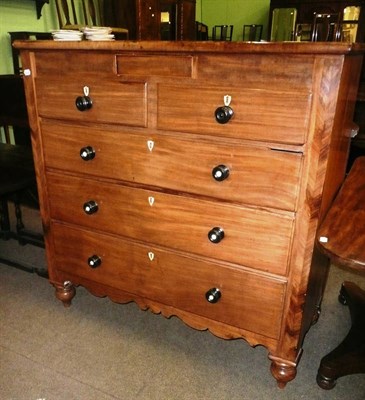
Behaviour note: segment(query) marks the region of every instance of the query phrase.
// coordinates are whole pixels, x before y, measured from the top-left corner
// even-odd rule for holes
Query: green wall
[[[35,2],[27,0],[0,0],[0,74],[9,74],[13,73],[10,42],[8,31],[49,31],[53,29],[57,29],[58,25],[56,18],[55,4],[54,0],[50,0],[50,4],[45,4],[42,10],[42,17],[37,21],[35,6]],[[266,38],[267,34],[268,17],[270,0],[197,0],[196,5],[196,19],[208,25],[210,34],[213,25],[234,24],[234,29],[233,40],[242,40],[242,30],[244,24],[264,24],[264,30],[263,38]]]
[[[205,23],[209,28],[209,33],[211,36],[212,27],[215,25],[229,24],[234,25],[233,36],[233,40],[243,40],[243,24],[263,24],[263,39],[267,38],[268,23],[269,17],[270,0],[197,0],[197,8],[196,19],[201,22]]]
[[[34,31],[38,32],[49,31],[57,27],[56,14],[54,7],[54,1],[51,0],[50,4],[45,4],[42,10],[42,17],[37,21],[35,2],[27,0],[0,0],[0,74],[12,74],[13,72],[10,41],[8,31]]]

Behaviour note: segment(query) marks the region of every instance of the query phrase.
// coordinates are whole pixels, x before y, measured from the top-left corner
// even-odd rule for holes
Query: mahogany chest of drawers
[[[107,296],[119,303],[134,301],[141,307],[168,317],[174,315],[196,329],[207,329],[221,338],[243,338],[253,346],[260,344],[268,349],[272,373],[282,387],[295,376],[305,334],[318,316],[328,265],[314,247],[317,227],[344,177],[352,119],[363,49],[360,45],[293,43],[124,42],[102,43],[42,42],[17,42],[21,51],[47,254],[50,282],[56,287],[56,296],[69,306],[79,284],[98,296]]]

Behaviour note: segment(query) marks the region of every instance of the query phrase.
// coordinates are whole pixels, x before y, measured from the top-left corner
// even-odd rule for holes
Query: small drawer
[[[36,84],[38,107],[39,116],[46,118],[87,122],[114,123],[131,126],[145,127],[147,124],[147,84],[143,82],[119,82],[116,78],[101,82],[100,78],[86,75],[78,79],[77,78],[59,76],[51,76],[46,79],[37,79]],[[82,110],[80,106],[86,104],[81,101],[87,97],[90,99]],[[76,104],[76,101],[81,102],[79,109]]]
[[[82,284],[83,280],[92,281],[174,307],[198,315],[277,339],[279,335],[285,290],[285,283],[281,281],[200,260],[151,246],[134,243],[124,239],[85,230],[74,229],[56,223],[52,224],[53,239],[55,246],[55,269],[63,272],[63,278]],[[218,294],[210,300],[216,303],[207,300],[210,289],[218,289]]]
[[[132,76],[134,77],[145,76],[193,78],[195,74],[197,56],[188,55],[148,54],[141,55],[134,52],[131,54],[127,52],[107,53],[98,52],[97,58],[93,52],[54,51],[50,51],[46,53],[38,52],[36,55],[36,70],[38,78],[45,78],[62,75],[66,77],[75,76],[79,77],[96,75],[104,78],[109,79],[116,75]]]
[[[199,79],[226,85],[229,84],[246,88],[271,90],[292,92],[295,86],[295,91],[311,91],[313,86],[314,55],[309,55],[291,54],[290,57],[285,57],[281,54],[262,54],[258,53],[254,54],[229,54],[225,53],[207,54],[199,54],[198,61],[197,74]]]
[[[115,56],[113,53],[97,52],[97,57],[95,52],[91,51],[75,51],[71,50],[53,51],[52,50],[45,52],[41,51],[35,52],[36,78],[48,80],[46,79],[59,76],[82,80],[83,77],[88,76],[99,76],[99,78],[110,78],[116,74],[115,67]]]
[[[52,173],[47,173],[47,184],[51,218],[57,220],[127,237],[183,251],[238,264],[282,275],[286,275],[293,227],[293,214],[278,214],[216,202],[134,188],[88,179],[84,179]]]
[[[178,55],[138,55],[118,54],[116,58],[117,74],[135,76],[157,76],[162,77],[193,78],[194,74],[194,61],[197,57]]]
[[[194,85],[189,86],[167,85],[160,83],[158,87],[157,102],[157,127],[162,130],[187,132],[205,135],[216,135],[222,137],[263,141],[278,142],[294,144],[303,144],[306,139],[309,123],[311,101],[312,95],[307,91],[273,91],[261,89],[247,89],[227,86],[213,87]],[[231,99],[229,105],[234,113],[230,120],[226,124],[218,123],[215,117],[216,109],[225,105],[224,99],[227,94]]]
[[[122,130],[102,129],[91,127],[73,126],[46,121],[42,121],[42,136],[46,166],[52,168],[101,177],[117,179],[161,187],[220,199],[231,202],[237,202],[294,211],[298,196],[302,158],[302,154],[271,150],[270,148],[210,141],[201,141],[166,135],[150,135],[129,133]],[[90,148],[94,152],[92,156],[80,158],[80,150]],[[226,168],[226,175],[220,172],[221,168]]]

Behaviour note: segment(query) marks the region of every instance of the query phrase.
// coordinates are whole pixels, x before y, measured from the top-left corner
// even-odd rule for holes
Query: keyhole
[[[154,147],[154,141],[150,140],[147,141],[147,146],[150,152],[152,152],[152,151]]]

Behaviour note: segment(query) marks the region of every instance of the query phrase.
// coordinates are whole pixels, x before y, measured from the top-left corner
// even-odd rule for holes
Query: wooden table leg
[[[0,221],[1,237],[4,241],[10,239],[10,226],[9,215],[8,204],[7,199],[1,197],[0,202]]]
[[[365,373],[365,291],[360,288],[355,284],[351,282],[343,282],[339,297],[340,302],[349,306],[352,324],[350,330],[345,338],[339,346],[323,358],[321,361],[317,376],[317,382],[320,387],[324,389],[331,389],[335,386],[337,378],[347,375],[361,373]]]

